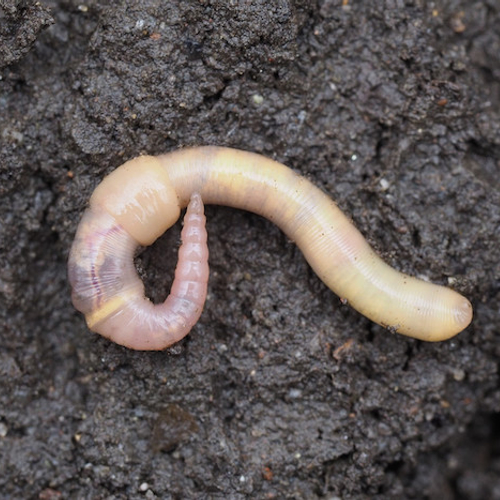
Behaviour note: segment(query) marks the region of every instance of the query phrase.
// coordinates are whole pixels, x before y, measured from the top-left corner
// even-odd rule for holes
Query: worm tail
[[[97,215],[92,208],[88,210],[82,221],[69,258],[69,279],[73,290],[72,297],[75,307],[84,313],[90,329],[124,346],[140,350],[161,350],[180,340],[187,334],[200,317],[206,299],[208,276],[208,252],[204,208],[200,195],[195,193],[189,203],[181,236],[182,242],[171,293],[162,304],[154,305],[144,294],[144,286],[135,269],[133,255],[138,243],[113,217],[101,210]]]

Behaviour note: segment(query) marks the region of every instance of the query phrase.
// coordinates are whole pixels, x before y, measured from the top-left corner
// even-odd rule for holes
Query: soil
[[[0,499],[410,499],[500,499],[500,328],[500,2],[459,0],[174,0],[68,1],[0,0]],[[311,271],[300,252],[273,224],[252,214],[216,206],[207,207],[211,273],[209,298],[200,322],[186,339],[167,351],[155,353],[132,352],[88,332],[83,317],[72,308],[66,274],[66,257],[80,217],[97,182],[121,163],[142,153],[155,154],[201,144],[227,145],[264,154],[292,167],[332,196],[387,262],[399,269],[454,288],[471,299],[476,312],[472,327],[448,342],[428,344],[389,333],[344,305]],[[140,255],[136,262],[152,300],[162,300],[168,292],[176,259],[180,224]]]

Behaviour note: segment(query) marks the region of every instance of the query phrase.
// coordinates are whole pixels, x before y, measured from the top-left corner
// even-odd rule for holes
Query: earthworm
[[[69,258],[68,271],[74,307],[84,313],[89,328],[118,343],[133,349],[158,350],[168,347],[186,335],[199,318],[205,302],[208,277],[208,255],[203,204],[219,204],[252,211],[276,223],[300,248],[309,264],[328,287],[360,313],[391,331],[426,341],[446,340],[469,326],[472,319],[472,306],[468,300],[453,290],[408,276],[390,267],[379,258],[360,233],[329,197],[310,182],[282,164],[257,154],[223,147],[206,146],[183,149],[157,157],[143,156],[130,160],[105,177],[95,190],[78,228]],[[150,245],[178,220],[181,209],[187,206],[179,258],[171,293],[164,303],[155,305],[144,295],[144,287],[132,262],[137,247]]]

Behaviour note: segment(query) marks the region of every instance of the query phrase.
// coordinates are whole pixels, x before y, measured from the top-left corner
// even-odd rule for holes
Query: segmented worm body
[[[405,335],[428,341],[444,340],[458,333],[468,326],[472,318],[472,306],[466,298],[448,288],[419,280],[396,271],[383,262],[330,198],[307,180],[283,165],[259,155],[234,149],[208,146],[181,150],[157,157],[142,156],[127,162],[104,179],[92,195],[89,208],[82,218],[70,254],[68,267],[74,306],[85,314],[88,327],[118,343],[134,349],[155,350],[166,348],[186,335],[199,318],[205,301],[208,276],[208,259],[203,202],[230,206],[255,212],[275,222],[300,248],[311,266],[326,285],[358,311],[378,324]],[[181,207],[187,209],[176,271],[171,293],[163,304],[153,305],[144,295],[144,287],[133,264],[134,252],[139,245],[150,245],[179,218]]]

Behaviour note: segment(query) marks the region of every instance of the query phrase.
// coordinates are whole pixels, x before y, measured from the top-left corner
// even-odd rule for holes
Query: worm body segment
[[[126,227],[121,225],[99,205],[96,213],[95,198],[91,199],[91,206],[82,219],[71,254],[69,268],[69,279],[73,290],[72,297],[75,307],[85,314],[88,327],[119,344],[138,350],[160,350],[182,339],[199,319],[206,299],[208,278],[208,252],[203,203],[199,194],[194,192],[188,205],[181,234],[182,243],[179,249],[179,258],[170,294],[162,304],[155,305],[144,296],[144,286],[137,273],[133,261],[134,253],[140,242],[129,233],[128,221],[136,227],[136,213],[123,221]],[[149,235],[143,230],[138,231],[148,242],[157,229],[152,227]],[[133,203],[127,210],[135,212],[137,207]],[[146,210],[150,214],[154,217],[154,211]],[[181,210],[176,205],[177,213]]]
[[[358,231],[330,198],[306,179],[279,163],[256,154],[228,148],[208,146],[181,150],[156,157],[139,157],[124,164],[104,179],[95,191],[79,226],[69,258],[69,276],[73,291],[72,296],[75,307],[85,314],[89,328],[119,343],[135,349],[163,349],[185,336],[198,319],[204,304],[208,274],[206,235],[204,227],[203,203],[226,205],[255,212],[273,221],[299,246],[311,266],[326,285],[358,311],[375,322],[401,334],[428,341],[444,340],[462,331],[472,320],[472,306],[466,298],[448,288],[419,280],[394,270],[380,259]],[[182,208],[188,205],[178,265],[171,294],[163,304],[154,305],[144,297],[144,288],[133,265],[133,255],[137,246],[150,244],[176,221]],[[171,321],[172,309],[180,314],[177,321]],[[172,307],[172,296],[184,300],[177,303]],[[193,276],[185,269],[193,269]]]

